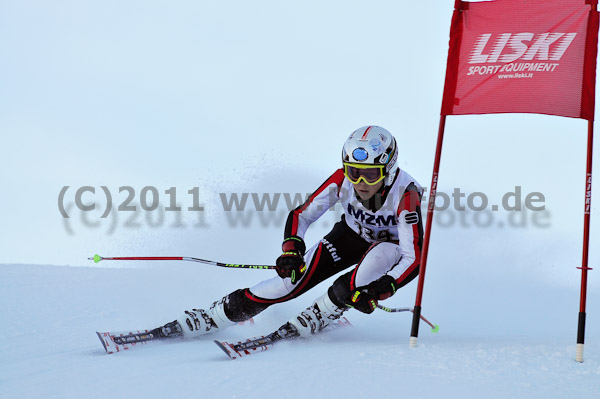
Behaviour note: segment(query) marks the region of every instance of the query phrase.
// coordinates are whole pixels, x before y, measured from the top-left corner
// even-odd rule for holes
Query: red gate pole
[[[584,213],[584,226],[583,245],[582,266],[578,268],[582,270],[580,297],[580,308],[578,320],[577,345],[576,354],[576,361],[583,362],[583,355],[585,331],[586,307],[587,281],[587,274],[588,270],[592,270],[588,265],[589,243],[590,223],[592,184],[592,167],[593,145],[593,120],[588,120],[587,164],[586,169],[586,189]]]
[[[426,268],[429,244],[434,212],[440,162],[441,158],[442,146],[445,127],[446,115],[441,115],[440,120],[438,135],[435,158],[432,179],[430,187],[430,195],[428,203],[427,218],[420,264],[419,269],[419,275],[416,298],[413,314],[411,333],[409,344],[412,347],[416,347],[418,338],[419,323],[421,312],[421,305]]]

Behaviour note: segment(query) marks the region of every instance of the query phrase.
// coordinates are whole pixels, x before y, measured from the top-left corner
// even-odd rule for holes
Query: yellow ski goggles
[[[360,164],[350,163],[344,163],[344,175],[351,183],[356,184],[362,180],[369,185],[374,185],[376,184],[385,178],[385,165]]]

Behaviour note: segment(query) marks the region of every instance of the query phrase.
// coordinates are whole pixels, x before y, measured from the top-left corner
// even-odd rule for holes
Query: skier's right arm
[[[286,224],[284,234],[284,239],[295,236],[296,237],[303,238],[309,226],[323,215],[328,210],[334,206],[340,200],[340,192],[344,177],[343,169],[338,169],[313,193],[307,199],[303,204],[290,212]]]
[[[340,190],[344,177],[343,170],[339,169],[333,174],[312,194],[308,198],[305,203],[290,212],[286,224],[284,234],[284,240],[282,244],[282,255],[276,260],[276,269],[279,276],[283,278],[290,277],[293,284],[301,276],[305,269],[304,258],[303,258],[306,248],[303,238],[306,231],[311,224],[322,216],[325,212],[336,204],[339,199]]]

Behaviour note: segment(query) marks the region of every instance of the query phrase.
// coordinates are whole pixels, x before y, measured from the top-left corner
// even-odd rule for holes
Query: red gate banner
[[[592,12],[591,4],[596,4],[598,0],[502,0],[475,2],[468,2],[457,0],[451,26],[448,61],[441,115],[485,114],[494,113],[537,113],[594,120],[597,43],[598,45],[598,12]]]

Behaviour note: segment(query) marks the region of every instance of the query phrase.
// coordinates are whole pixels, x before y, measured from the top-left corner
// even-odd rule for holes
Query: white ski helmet
[[[396,140],[388,130],[378,126],[364,126],[354,131],[348,138],[343,146],[342,157],[342,162],[346,164],[384,166],[383,171],[385,176],[384,185],[389,186],[392,182],[398,169],[396,163],[398,154]]]

